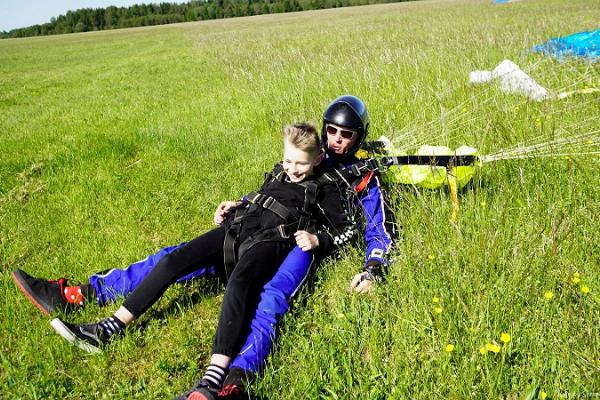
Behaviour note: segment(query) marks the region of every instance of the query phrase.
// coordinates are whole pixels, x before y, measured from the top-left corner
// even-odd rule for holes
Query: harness
[[[362,191],[367,185],[379,167],[374,159],[355,162],[349,167],[342,166],[324,173],[317,179],[306,182],[296,183],[304,188],[304,198],[302,210],[286,206],[271,196],[258,192],[252,192],[245,196],[245,204],[243,208],[237,208],[229,221],[224,240],[224,263],[227,274],[233,269],[240,256],[258,243],[272,241],[289,241],[295,232],[302,230],[315,234],[316,230],[315,208],[317,212],[317,196],[320,189],[323,185],[330,184],[346,187],[346,190],[356,193]],[[263,230],[251,235],[243,241],[239,240],[244,218],[253,207],[260,207],[272,212],[282,219],[283,223],[275,227]],[[285,176],[282,165],[278,163],[271,172],[266,174],[263,186],[273,181],[282,182]]]
[[[303,205],[301,210],[284,205],[276,199],[259,192],[252,192],[245,196],[245,206],[235,210],[225,234],[224,248],[224,262],[226,271],[231,271],[241,255],[258,243],[272,241],[289,241],[297,230],[305,230],[313,234],[316,234],[315,219],[311,217],[316,206],[318,192],[321,186],[330,180],[321,178],[296,184],[304,188],[304,198]],[[244,218],[254,207],[260,207],[272,212],[282,219],[283,223],[276,226],[253,234],[241,242],[239,240]],[[285,176],[282,165],[278,163],[271,173],[266,174],[263,186],[273,181],[282,182]]]

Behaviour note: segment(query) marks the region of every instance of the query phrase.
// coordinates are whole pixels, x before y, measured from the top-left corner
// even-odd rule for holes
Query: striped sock
[[[218,390],[221,389],[224,380],[227,374],[228,370],[227,368],[223,368],[215,364],[210,364],[207,369],[203,377],[203,378],[210,386],[210,388]]]
[[[126,326],[123,322],[113,315],[111,317],[101,320],[98,324],[99,331],[100,335],[103,340],[109,340],[113,335],[117,335],[121,333]]]

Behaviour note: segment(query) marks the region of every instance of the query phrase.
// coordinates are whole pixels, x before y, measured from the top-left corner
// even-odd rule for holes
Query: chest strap
[[[291,208],[285,206],[274,198],[260,193],[252,192],[245,197],[249,203],[257,205],[270,211],[274,213],[285,221],[289,222],[298,218],[299,218],[299,213],[295,210]]]

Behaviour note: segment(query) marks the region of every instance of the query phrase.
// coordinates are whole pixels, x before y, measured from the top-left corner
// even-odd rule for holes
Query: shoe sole
[[[26,297],[45,315],[48,316],[55,311],[55,308],[38,299],[32,295],[32,290],[25,280],[21,275],[19,270],[17,270],[12,272],[12,276],[17,286]]]
[[[56,318],[51,321],[51,325],[58,334],[68,341],[81,349],[91,353],[97,353],[101,352],[101,349],[97,347],[92,345],[76,336],[60,319]]]

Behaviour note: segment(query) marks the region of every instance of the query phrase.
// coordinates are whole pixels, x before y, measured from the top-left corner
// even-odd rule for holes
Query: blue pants
[[[255,373],[261,369],[270,351],[277,334],[277,325],[288,310],[290,301],[302,286],[308,276],[314,260],[313,254],[304,252],[296,246],[288,255],[272,279],[263,288],[254,318],[251,323],[250,332],[240,352],[229,367],[237,367]],[[103,305],[120,297],[125,297],[137,287],[164,255],[168,254],[184,244],[164,248],[142,260],[132,264],[124,269],[112,269],[106,272],[92,275],[89,282],[95,290],[99,305]],[[181,282],[198,277],[212,277],[216,274],[214,268],[210,266],[199,266],[196,271],[181,278],[177,282]]]

